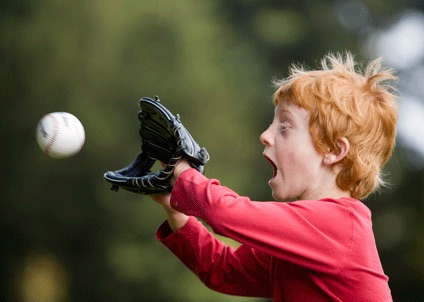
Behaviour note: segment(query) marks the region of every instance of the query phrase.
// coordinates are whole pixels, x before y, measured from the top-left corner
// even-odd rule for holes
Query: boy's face
[[[262,133],[260,137],[261,142],[265,145],[264,156],[270,161],[274,168],[274,174],[272,178],[269,182],[273,196],[276,201],[283,201],[295,199],[311,199],[320,195],[322,188],[322,182],[326,175],[325,170],[327,169],[323,163],[323,155],[318,154],[313,144],[309,131],[309,115],[308,111],[291,102],[283,102],[276,106],[274,118],[272,123],[267,130]]]

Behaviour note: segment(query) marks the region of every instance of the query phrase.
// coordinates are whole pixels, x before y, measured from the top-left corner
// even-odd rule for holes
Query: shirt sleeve
[[[180,229],[173,233],[166,221],[160,226],[156,234],[157,239],[170,249],[189,269],[193,271],[206,286],[222,293],[244,296],[272,297],[272,292],[269,269],[270,263],[270,256],[256,251],[246,245],[242,245],[236,249],[226,245],[218,239],[199,221],[195,217],[191,216],[186,224]]]
[[[180,212],[200,218],[210,225],[216,233],[233,239],[264,253],[272,256],[318,272],[337,274],[342,270],[352,246],[354,227],[352,209],[341,201],[337,200],[304,201],[288,202],[255,202],[246,197],[240,196],[231,190],[221,185],[218,180],[209,179],[194,169],[190,169],[183,172],[178,178],[171,195],[171,206]]]

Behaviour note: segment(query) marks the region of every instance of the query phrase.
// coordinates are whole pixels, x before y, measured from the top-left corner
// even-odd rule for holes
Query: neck
[[[352,198],[350,191],[343,190],[338,187],[336,180],[337,175],[337,171],[330,169],[326,169],[320,178],[322,180],[316,183],[315,183],[314,187],[309,190],[304,192],[298,199],[316,200],[325,198],[329,198],[338,199],[344,197]]]
[[[325,198],[329,198],[338,199],[343,197],[346,198],[350,198],[352,197],[349,191],[345,191],[338,188],[334,188],[333,190],[316,190],[309,192],[305,192],[305,194],[303,194],[297,199],[306,200],[317,200]]]

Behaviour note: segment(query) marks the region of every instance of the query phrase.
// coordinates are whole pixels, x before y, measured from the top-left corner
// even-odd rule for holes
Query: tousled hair
[[[292,102],[309,111],[310,119],[309,130],[316,149],[322,154],[338,150],[338,140],[344,136],[351,145],[348,154],[336,165],[340,167],[336,180],[338,187],[344,190],[349,190],[353,198],[364,198],[386,183],[382,178],[382,167],[389,159],[393,151],[395,143],[397,116],[397,107],[395,91],[387,82],[397,79],[392,70],[382,67],[381,58],[375,60],[362,70],[358,70],[357,65],[351,53],[346,52],[344,56],[339,53],[326,55],[321,61],[321,68],[317,70],[307,70],[303,65],[293,65],[287,78],[274,82],[277,88],[273,98],[274,104],[277,105],[282,102]]]

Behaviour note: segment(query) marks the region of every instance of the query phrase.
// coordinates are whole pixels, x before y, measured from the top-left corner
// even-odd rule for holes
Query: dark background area
[[[290,64],[300,62],[315,68],[324,54],[349,50],[363,63],[382,55],[384,64],[397,70],[400,80],[400,120],[397,149],[385,170],[391,185],[365,200],[373,212],[373,225],[384,270],[389,277],[394,301],[424,301],[424,189],[424,148],[422,144],[424,115],[424,22],[422,1],[393,0],[259,1],[248,0],[180,1],[153,0],[125,1],[0,0],[0,101],[2,194],[0,228],[0,301],[50,302],[69,301],[263,301],[263,299],[233,297],[210,291],[154,238],[155,231],[164,218],[161,208],[147,197],[120,191],[116,194],[103,179],[103,172],[120,168],[132,161],[140,149],[137,114],[140,97],[159,95],[163,103],[175,113],[179,113],[183,122],[199,143],[207,148],[211,156],[206,172],[206,176],[220,179],[222,184],[256,200],[272,200],[267,183],[273,170],[263,158],[259,136],[273,118],[272,79],[285,77]],[[68,159],[52,159],[42,153],[35,140],[35,128],[43,115],[56,111],[65,111],[76,115],[86,128],[86,143],[80,153]]]

